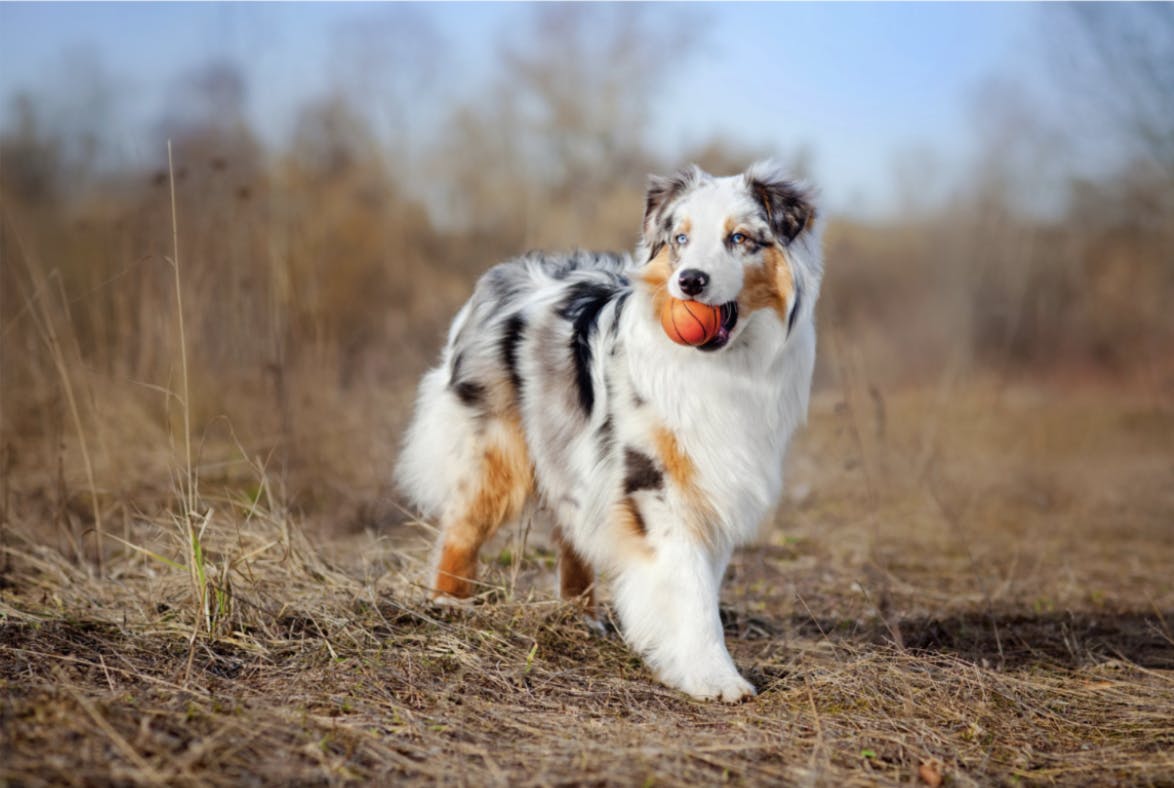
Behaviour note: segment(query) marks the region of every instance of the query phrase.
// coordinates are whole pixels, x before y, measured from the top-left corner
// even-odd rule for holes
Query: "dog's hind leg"
[[[581,604],[589,619],[596,621],[596,609],[594,589],[595,579],[593,569],[576,551],[559,528],[555,528],[555,539],[558,550],[558,573],[560,597],[565,601],[574,601]]]
[[[435,597],[464,599],[473,593],[478,552],[483,543],[506,521],[518,516],[533,486],[533,471],[516,408],[503,396],[490,403],[484,389],[453,384],[452,365],[446,358],[445,363],[426,374],[421,383],[416,414],[407,432],[396,470],[399,482],[425,515],[436,520],[440,530],[428,579]]]
[[[533,472],[520,423],[513,413],[498,417],[490,417],[476,440],[476,459],[465,478],[458,484],[455,497],[443,510],[437,547],[433,592],[435,598],[465,599],[473,594],[477,572],[477,557],[481,547],[503,523],[518,516],[533,488]]]

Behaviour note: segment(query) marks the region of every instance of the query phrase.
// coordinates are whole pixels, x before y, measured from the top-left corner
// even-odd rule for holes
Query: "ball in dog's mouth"
[[[708,342],[697,347],[703,351],[713,351],[724,347],[729,341],[732,332],[738,321],[738,307],[736,301],[731,301],[721,305],[721,323],[715,336]]]

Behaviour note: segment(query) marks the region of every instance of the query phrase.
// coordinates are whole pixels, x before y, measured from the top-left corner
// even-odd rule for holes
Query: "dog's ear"
[[[814,223],[816,216],[816,211],[809,192],[790,180],[774,165],[764,162],[752,166],[746,173],[747,187],[762,209],[765,217],[775,236],[785,245],[789,245],[793,240]]]
[[[664,219],[671,219],[668,210],[676,199],[702,179],[705,174],[694,164],[669,177],[653,175],[649,175],[643,224],[643,235],[654,256],[666,239],[672,228],[663,226]]]

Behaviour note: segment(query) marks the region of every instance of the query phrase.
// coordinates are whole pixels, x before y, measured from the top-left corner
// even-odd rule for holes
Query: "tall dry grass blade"
[[[197,640],[202,632],[211,636],[213,629],[206,559],[203,542],[205,532],[214,513],[210,508],[197,524],[197,476],[193,460],[191,418],[191,393],[183,302],[183,293],[179,247],[178,218],[172,140],[167,142],[168,164],[168,177],[172,238],[172,255],[169,261],[172,267],[176,306],[180,362],[184,457],[179,481],[181,506],[179,529],[183,542],[188,571],[193,587],[193,599],[196,609],[189,638],[188,662],[185,671],[185,685],[190,679]]]
[[[181,365],[181,384],[183,392],[183,406],[186,488],[183,492],[184,498],[185,520],[189,520],[195,509],[195,480],[193,467],[191,443],[191,414],[190,391],[180,267],[177,209],[172,144],[170,138],[167,142],[168,160],[168,173],[172,230],[172,243],[173,247],[171,260],[174,276]],[[188,522],[189,529],[192,523]]]

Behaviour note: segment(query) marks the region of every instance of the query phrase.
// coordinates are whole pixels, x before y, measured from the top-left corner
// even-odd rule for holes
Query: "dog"
[[[694,165],[668,177],[650,177],[640,240],[633,255],[608,253],[527,254],[485,272],[451,325],[440,364],[424,375],[397,466],[398,481],[422,512],[440,525],[430,578],[434,600],[463,600],[475,594],[478,549],[502,525],[540,507],[554,520],[560,592],[595,614],[595,573],[608,577],[621,633],[663,683],[696,698],[734,702],[756,693],[740,674],[726,648],[719,612],[719,587],[734,547],[749,540],[778,503],[783,483],[783,458],[793,431],[805,421],[816,352],[814,313],[822,277],[821,229],[811,193],[770,162],[759,162],[737,176],[713,177]],[[675,343],[663,331],[659,316],[668,297],[721,306],[718,333],[698,348]]]

